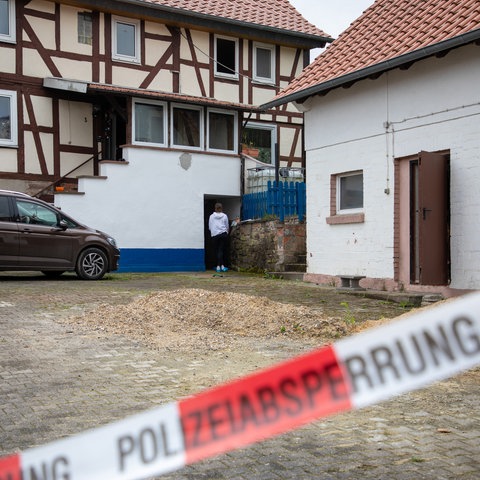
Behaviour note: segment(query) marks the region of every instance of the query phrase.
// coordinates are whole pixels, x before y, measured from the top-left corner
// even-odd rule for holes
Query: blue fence
[[[286,216],[298,216],[299,221],[304,221],[306,212],[306,184],[303,182],[282,182],[268,181],[267,186],[267,190],[259,192],[244,195],[242,203],[242,220],[253,219],[261,219],[268,215],[275,215],[279,220],[283,222]]]

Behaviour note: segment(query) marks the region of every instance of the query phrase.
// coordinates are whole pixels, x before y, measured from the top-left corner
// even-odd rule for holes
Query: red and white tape
[[[431,309],[421,311],[396,322],[347,338],[329,346],[178,402],[136,415],[106,426],[0,459],[0,480],[54,480],[139,479],[174,471],[186,465],[287,431],[318,418],[375,403],[453,375],[480,363],[480,293],[474,293]]]

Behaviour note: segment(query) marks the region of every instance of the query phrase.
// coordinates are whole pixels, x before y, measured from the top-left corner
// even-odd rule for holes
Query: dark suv
[[[22,193],[10,191],[0,190],[0,271],[27,271],[38,270],[49,276],[58,276],[67,271],[75,271],[80,278],[87,280],[97,280],[102,278],[106,272],[117,270],[120,253],[113,238],[104,233],[81,224],[50,204]]]

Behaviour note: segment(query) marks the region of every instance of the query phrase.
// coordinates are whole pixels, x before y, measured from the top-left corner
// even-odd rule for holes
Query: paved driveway
[[[0,455],[8,454],[80,432],[176,399],[187,393],[185,385],[194,385],[199,390],[223,381],[211,366],[219,362],[228,370],[229,357],[223,352],[213,352],[211,358],[191,356],[187,359],[151,349],[127,336],[107,335],[99,329],[77,332],[58,321],[62,316],[75,314],[100,303],[122,304],[152,290],[185,287],[221,289],[266,296],[286,302],[330,305],[333,309],[348,301],[350,311],[358,319],[394,315],[402,312],[399,306],[378,300],[341,296],[336,292],[294,282],[266,280],[237,274],[214,279],[210,274],[186,275],[111,275],[101,282],[82,282],[69,275],[58,281],[47,280],[40,276],[22,274],[10,275],[2,273],[0,281]],[[366,409],[328,418],[276,438],[193,465],[161,479],[480,479],[480,368],[431,387]],[[283,359],[302,348],[298,342],[263,344],[257,361],[260,366]]]

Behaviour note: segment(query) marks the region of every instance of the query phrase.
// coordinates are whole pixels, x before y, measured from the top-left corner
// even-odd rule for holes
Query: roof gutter
[[[393,58],[327,81],[306,88],[293,93],[273,100],[260,106],[263,111],[291,102],[303,103],[309,97],[327,92],[330,90],[373,76],[377,76],[382,73],[420,60],[480,40],[480,28],[472,31],[432,45]]]
[[[80,0],[79,3],[83,6],[88,6],[94,9],[101,8],[108,11],[115,11],[121,14],[131,13],[166,20],[176,24],[194,25],[208,29],[218,29],[218,25],[226,25],[231,33],[252,37],[252,36],[271,41],[282,41],[288,45],[292,45],[303,48],[321,48],[335,39],[329,37],[271,27],[253,23],[243,22],[238,20],[215,16],[154,3],[147,3],[142,0],[107,0],[100,3],[92,0]]]

